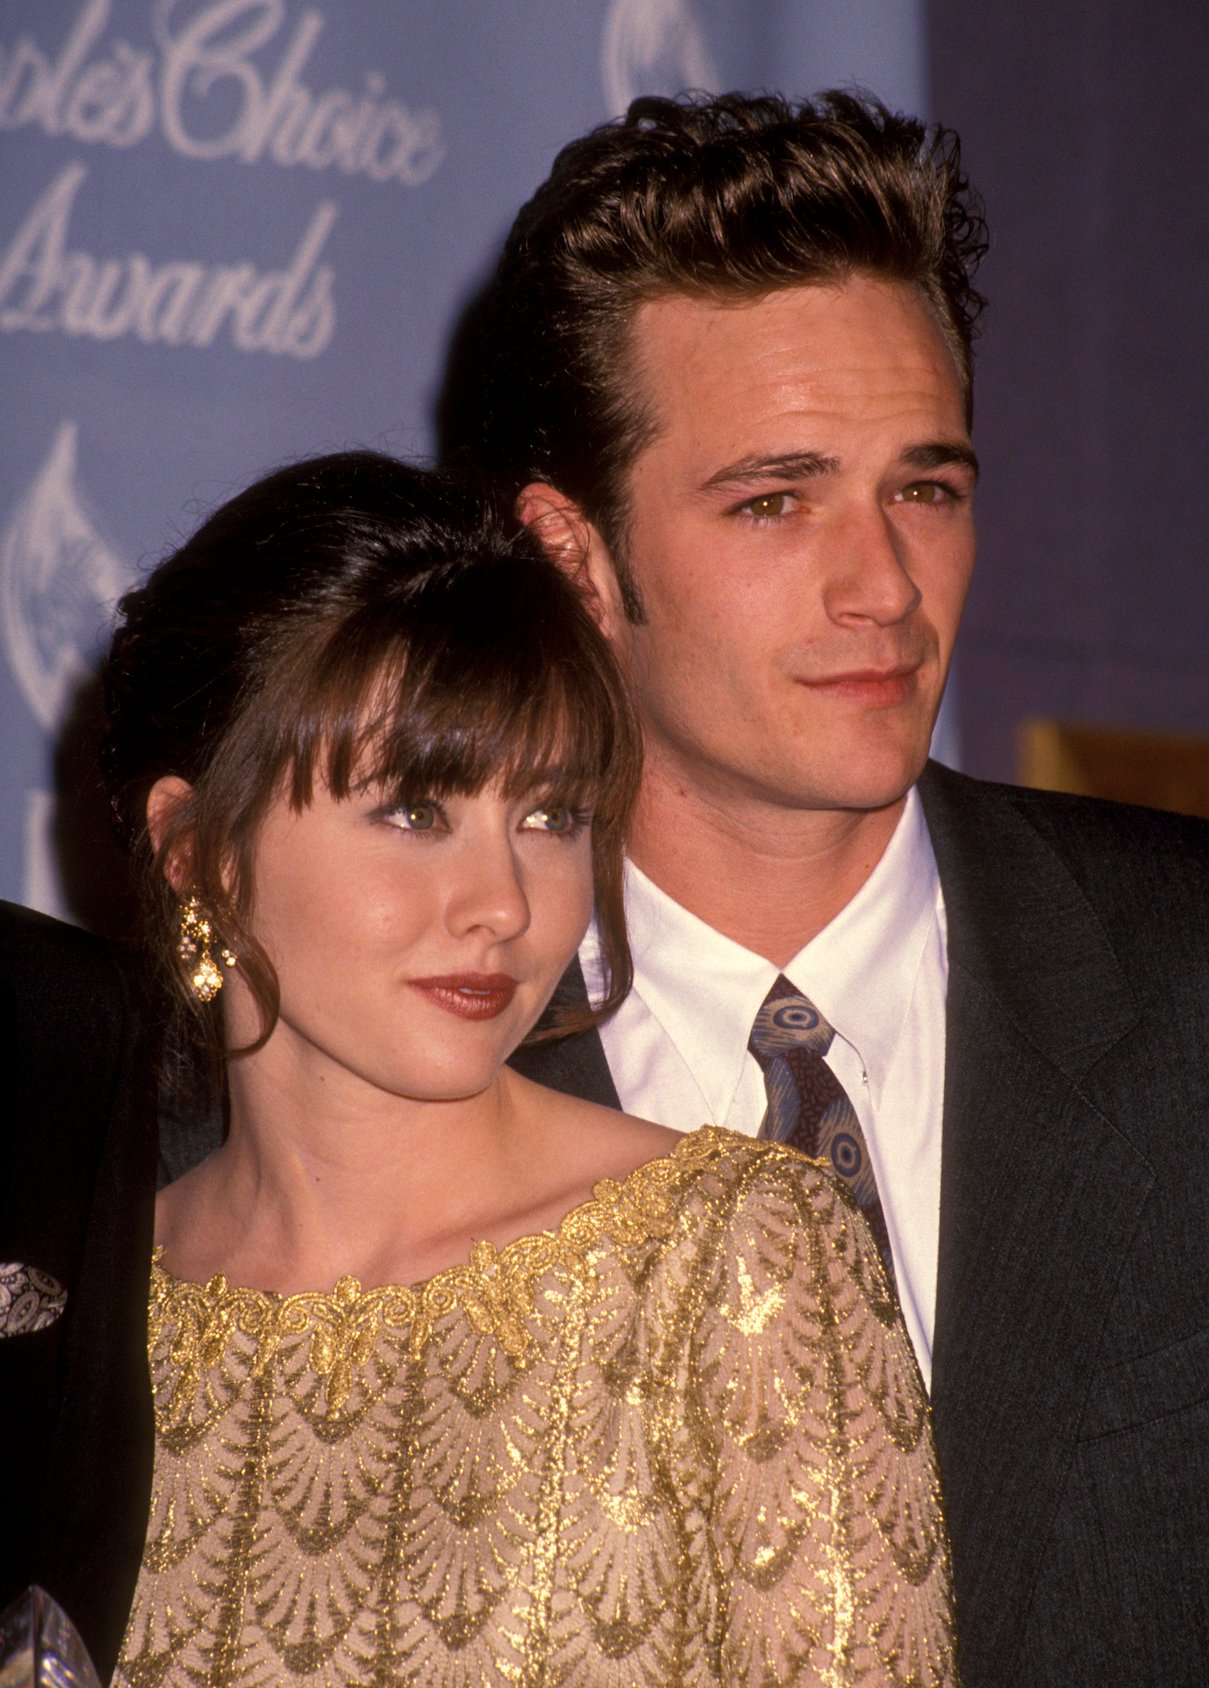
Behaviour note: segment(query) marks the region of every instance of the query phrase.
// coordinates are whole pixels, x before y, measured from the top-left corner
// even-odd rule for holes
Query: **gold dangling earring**
[[[179,936],[177,952],[185,968],[191,990],[198,1002],[209,1003],[218,993],[224,984],[224,976],[217,965],[211,949],[215,936],[210,917],[197,893],[191,891],[179,906]],[[219,956],[225,966],[232,969],[237,963],[237,957],[225,946],[219,946]]]

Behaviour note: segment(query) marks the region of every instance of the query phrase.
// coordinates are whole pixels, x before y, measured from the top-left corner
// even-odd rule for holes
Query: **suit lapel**
[[[954,1555],[959,1634],[973,1638],[961,1660],[967,1680],[1006,1681],[1045,1549],[1047,1533],[1072,1462],[1075,1440],[1117,1267],[1153,1180],[1150,1168],[1115,1124],[1098,1110],[1083,1081],[1095,1062],[1136,1024],[1136,1005],[1103,931],[1070,873],[1008,793],[932,768],[920,786],[944,889],[950,942],[938,1304],[934,1347],[933,1404]]]
[[[599,1035],[594,1029],[542,1044],[520,1046],[511,1056],[509,1064],[525,1076],[552,1089],[606,1106],[620,1108],[620,1102]],[[577,1008],[588,1005],[587,991],[577,956],[567,969],[554,994],[552,1006]]]

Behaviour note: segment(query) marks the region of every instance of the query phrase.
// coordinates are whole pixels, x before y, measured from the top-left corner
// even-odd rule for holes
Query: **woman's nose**
[[[448,918],[451,929],[460,934],[483,928],[498,940],[520,936],[530,923],[530,906],[518,861],[509,843],[501,840],[492,843],[478,842],[468,848],[457,866],[448,904]]]

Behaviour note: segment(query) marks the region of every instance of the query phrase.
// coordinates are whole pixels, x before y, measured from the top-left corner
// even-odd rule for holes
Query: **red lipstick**
[[[506,974],[461,973],[410,980],[410,985],[421,992],[431,1001],[451,1014],[470,1020],[487,1020],[497,1017],[509,1006],[518,987],[518,981]]]

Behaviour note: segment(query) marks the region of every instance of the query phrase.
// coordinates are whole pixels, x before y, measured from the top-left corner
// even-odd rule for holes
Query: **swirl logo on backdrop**
[[[611,0],[604,27],[601,55],[602,88],[610,111],[622,114],[633,99],[645,94],[673,94],[692,89],[716,88],[719,79],[701,27],[693,13],[690,0]]]
[[[59,427],[48,455],[0,536],[0,625],[11,668],[34,715],[47,732],[54,732],[61,724],[76,689],[85,676],[115,604],[129,582],[128,571],[106,540],[77,483],[77,424],[69,420]]]
[[[189,359],[315,360],[336,349],[342,250],[359,263],[372,201],[399,200],[433,179],[447,155],[444,118],[428,101],[401,98],[397,80],[407,74],[406,19],[388,39],[382,27],[398,0],[377,0],[374,27],[367,27],[362,7],[337,0],[22,0],[19,6],[0,0],[0,140],[13,154],[0,220],[0,331],[37,400],[64,382],[60,338],[83,350],[80,394],[43,414],[27,465],[0,508],[0,647],[50,753],[97,652],[112,607],[127,583],[127,570],[80,487],[77,454],[87,462],[89,433],[111,425],[98,398],[109,370],[144,366],[139,347],[152,346]],[[49,753],[46,783],[25,790],[24,900],[51,912],[67,913],[60,891]],[[126,468],[138,475],[138,439],[132,436]],[[6,791],[5,852],[16,805]],[[11,723],[14,749],[27,725]],[[221,178],[234,188],[228,214]],[[183,369],[172,402],[188,387]],[[174,216],[159,214],[170,197]]]
[[[10,667],[30,710],[50,739],[57,737],[96,656],[98,643],[107,630],[116,601],[130,583],[130,572],[102,531],[102,525],[80,487],[77,468],[78,430],[75,421],[64,421],[56,431],[48,453],[0,533],[0,633]],[[24,793],[24,879],[21,894],[27,904],[68,919],[72,912],[65,899],[54,841],[55,792],[35,786]]]

